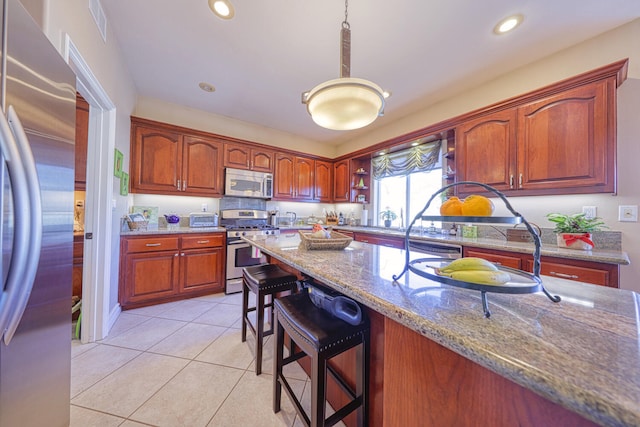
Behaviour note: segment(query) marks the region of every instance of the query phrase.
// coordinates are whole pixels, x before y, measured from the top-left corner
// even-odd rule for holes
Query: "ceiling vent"
[[[97,26],[104,41],[106,42],[106,33],[107,23],[106,16],[102,7],[99,0],[90,0],[89,4],[89,8],[92,15]]]

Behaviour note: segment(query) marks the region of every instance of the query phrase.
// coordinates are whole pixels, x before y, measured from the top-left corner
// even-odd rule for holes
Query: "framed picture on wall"
[[[129,177],[128,173],[122,172],[121,171],[120,184],[120,195],[124,196],[128,196],[128,191]]]
[[[124,156],[122,152],[121,152],[117,149],[115,149],[114,160],[114,176],[120,178],[122,177],[123,171],[123,166]]]

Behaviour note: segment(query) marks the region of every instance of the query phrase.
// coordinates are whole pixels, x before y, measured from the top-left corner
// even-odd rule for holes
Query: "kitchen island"
[[[562,302],[554,303],[541,293],[520,295],[488,293],[491,318],[483,317],[480,292],[444,285],[408,272],[395,283],[392,277],[404,270],[405,250],[354,242],[343,251],[309,251],[299,248],[299,237],[293,233],[248,241],[274,260],[313,278],[354,299],[383,318],[383,332],[374,332],[374,339],[382,337],[383,343],[374,344],[372,358],[372,369],[382,369],[383,380],[375,385],[384,388],[382,409],[378,409],[373,425],[507,425],[591,425],[640,426],[640,352],[638,343],[640,298],[636,293],[543,276],[543,284],[552,294],[562,296]]]

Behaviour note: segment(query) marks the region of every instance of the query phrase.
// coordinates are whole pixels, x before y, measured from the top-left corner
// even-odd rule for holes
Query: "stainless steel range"
[[[242,237],[248,237],[264,235],[279,235],[280,231],[278,227],[268,224],[268,212],[264,210],[239,209],[221,210],[220,225],[226,228],[227,232],[227,257],[226,280],[225,292],[228,294],[242,291],[242,267],[264,264],[267,262],[265,255],[254,257],[253,251],[251,245],[242,240]]]

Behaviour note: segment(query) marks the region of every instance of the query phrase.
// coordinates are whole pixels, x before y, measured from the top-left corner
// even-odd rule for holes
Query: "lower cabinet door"
[[[179,254],[175,251],[153,252],[128,254],[126,258],[124,285],[121,289],[121,305],[125,308],[131,304],[147,302],[175,295],[178,290],[177,284],[179,277]]]
[[[224,265],[224,248],[208,248],[210,249],[190,250],[182,251],[180,255],[181,265],[181,277],[179,289],[179,293],[185,293],[202,291],[206,290],[214,292],[224,290],[223,269],[219,267]]]

